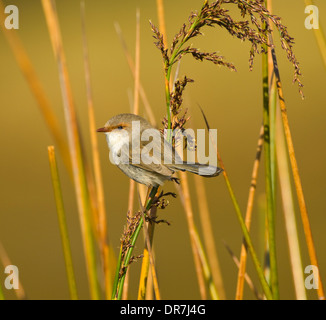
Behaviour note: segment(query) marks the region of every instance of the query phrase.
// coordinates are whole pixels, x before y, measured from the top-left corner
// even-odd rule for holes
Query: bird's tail
[[[186,162],[181,163],[183,164],[177,164],[169,165],[169,169],[170,168],[174,170],[186,171],[199,175],[206,177],[214,177],[219,175],[219,174],[224,170],[218,167],[207,165],[196,163],[191,164]]]

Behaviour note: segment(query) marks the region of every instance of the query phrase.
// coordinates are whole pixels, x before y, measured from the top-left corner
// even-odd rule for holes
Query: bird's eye
[[[123,126],[119,125],[121,126],[118,126],[119,131],[120,130],[123,129]]]

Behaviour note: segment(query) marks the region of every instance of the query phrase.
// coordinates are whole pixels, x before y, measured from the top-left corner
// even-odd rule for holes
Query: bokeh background
[[[63,255],[48,161],[47,146],[54,143],[25,80],[18,67],[4,36],[0,32],[0,94],[1,98],[0,119],[1,123],[0,138],[1,153],[0,164],[0,238],[13,264],[18,266],[22,283],[30,299],[69,299]],[[188,108],[192,119],[189,124],[194,129],[205,128],[197,103],[204,109],[212,128],[217,128],[220,151],[243,212],[246,205],[251,174],[262,115],[261,56],[256,56],[253,72],[248,69],[249,44],[230,37],[223,29],[205,29],[205,35],[192,42],[204,51],[217,51],[237,67],[237,73],[186,57],[181,64],[180,76],[186,75],[196,81],[186,87],[184,106]],[[326,196],[326,159],[325,144],[326,96],[325,92],[326,72],[312,31],[305,28],[304,0],[273,0],[273,12],[281,17],[289,32],[295,39],[295,50],[303,75],[305,100],[301,100],[297,86],[292,84],[293,69],[280,47],[276,36],[277,52],[293,138],[322,276],[326,280]],[[140,78],[159,124],[165,113],[164,85],[161,55],[153,43],[149,20],[158,25],[156,1],[140,0],[110,1],[86,0],[86,22],[97,127],[101,127],[112,115],[130,111],[130,96],[133,91],[133,81],[114,27],[114,22],[119,22],[130,51],[134,56],[136,8],[140,8],[141,22],[141,49]],[[184,211],[178,198],[170,200],[170,205],[158,215],[171,222],[171,226],[159,225],[155,232],[156,259],[162,297],[166,299],[199,299],[199,294]],[[11,0],[3,3],[17,5],[19,9],[19,34],[63,128],[64,118],[57,69],[41,4],[37,0],[23,1]],[[241,232],[223,177],[205,180],[217,248],[228,300],[234,298],[236,285],[237,269],[224,246],[224,240],[238,256],[242,239]],[[80,0],[56,0],[57,8],[74,97],[87,155],[90,159],[90,149],[81,34]],[[108,231],[110,240],[118,255],[120,238],[126,218],[129,180],[108,160],[108,151],[104,136],[100,134],[99,142],[108,220]],[[73,187],[59,154],[58,159],[79,296],[86,300],[89,296],[78,215]],[[281,299],[293,299],[294,295],[283,215],[278,197],[276,235]],[[165,0],[165,10],[167,31],[170,42],[192,10],[200,9],[203,0]],[[263,224],[262,209],[264,205],[264,180],[259,178],[252,230],[254,243],[260,258],[263,253]],[[140,262],[132,264],[130,298],[136,298]],[[296,210],[302,250],[303,266],[310,265],[298,210]],[[316,0],[320,15],[320,27],[326,26],[326,2]],[[255,284],[260,288],[249,258],[248,271]],[[173,183],[166,183],[164,191],[175,191]],[[189,177],[191,192],[195,197],[193,176]],[[199,226],[197,205],[194,201],[195,220]],[[250,299],[254,296],[246,286],[245,297]],[[5,290],[6,298],[16,298],[13,293]],[[136,249],[141,252],[143,242],[140,238]],[[0,281],[4,279],[3,266],[0,266]],[[316,299],[316,292],[309,292],[308,297]],[[142,103],[140,115],[145,115]],[[264,169],[262,164],[260,171],[261,177]]]

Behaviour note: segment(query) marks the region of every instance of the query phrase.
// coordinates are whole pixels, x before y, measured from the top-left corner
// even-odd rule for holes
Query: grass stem
[[[53,186],[56,204],[58,216],[60,230],[62,242],[65,261],[67,275],[70,294],[71,300],[77,300],[78,298],[74,272],[73,267],[72,258],[67,227],[66,222],[66,216],[64,208],[60,181],[58,171],[56,160],[55,151],[53,146],[48,146],[48,153],[51,172]]]
[[[252,214],[254,199],[257,183],[258,172],[263,144],[264,138],[264,127],[262,123],[259,134],[259,139],[258,139],[256,155],[253,167],[251,180],[248,199],[247,204],[245,219],[245,224],[249,232],[251,226]],[[238,274],[237,286],[235,300],[242,300],[243,298],[244,283],[246,272],[247,251],[245,242],[244,240],[241,248],[240,259]]]
[[[278,279],[275,234],[275,214],[274,193],[275,187],[273,187],[272,166],[276,165],[272,164],[271,147],[271,129],[269,89],[268,68],[268,54],[263,52],[262,57],[263,67],[262,65],[263,75],[262,73],[263,81],[263,112],[264,134],[264,148],[265,170],[265,182],[267,206],[267,218],[269,255],[271,282],[271,286],[274,299],[279,299]],[[264,47],[267,53],[267,47],[265,44]]]
[[[289,253],[291,265],[293,280],[297,300],[306,300],[306,294],[303,276],[304,274],[301,259],[299,238],[297,231],[295,213],[289,166],[287,155],[287,151],[284,136],[281,117],[279,109],[278,108],[277,119],[277,153],[278,175],[280,183],[280,189],[281,193],[284,216],[287,237],[288,241]]]
[[[283,89],[281,81],[275,50],[273,47],[271,50],[273,59],[274,69],[276,80],[277,89],[279,100],[282,119],[287,145],[291,166],[298,200],[299,204],[300,211],[307,245],[311,264],[317,267],[319,271],[320,271],[313,239],[305,200],[300,176],[297,162],[295,154],[293,142],[289,124],[288,116],[283,93]],[[325,296],[320,274],[319,273],[318,281],[318,285],[317,292],[319,299],[325,300]],[[270,39],[271,44],[272,43],[273,39]]]
[[[87,180],[84,166],[85,162],[82,151],[78,125],[69,78],[58,19],[55,2],[54,0],[42,0],[43,8],[52,44],[53,49],[58,66],[58,70],[65,115],[66,124],[68,135],[68,140],[70,153],[72,164],[75,189],[81,227],[88,278],[91,298],[94,299],[99,299],[99,290],[97,280],[96,262],[91,219],[91,206],[89,192],[87,185]]]
[[[105,295],[108,300],[112,289],[112,285],[111,281],[112,277],[112,273],[109,262],[110,252],[112,249],[109,245],[107,239],[107,224],[104,193],[98,146],[98,142],[96,133],[95,118],[93,98],[90,73],[90,66],[88,48],[86,33],[85,12],[85,3],[84,0],[81,4],[81,13],[82,31],[83,45],[84,61],[85,77],[87,97],[88,107],[89,126],[92,150],[93,170],[94,171],[96,199],[98,215],[98,220],[97,231],[99,235],[99,245],[104,275],[104,279]]]

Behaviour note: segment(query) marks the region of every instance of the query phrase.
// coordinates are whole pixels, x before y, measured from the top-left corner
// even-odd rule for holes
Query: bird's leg
[[[165,196],[172,196],[174,198],[178,197],[177,196],[177,194],[172,192],[170,192],[164,193],[163,189],[162,191],[158,197],[157,199],[159,199]]]
[[[170,180],[178,184],[180,184],[180,179],[175,177],[171,177]]]

